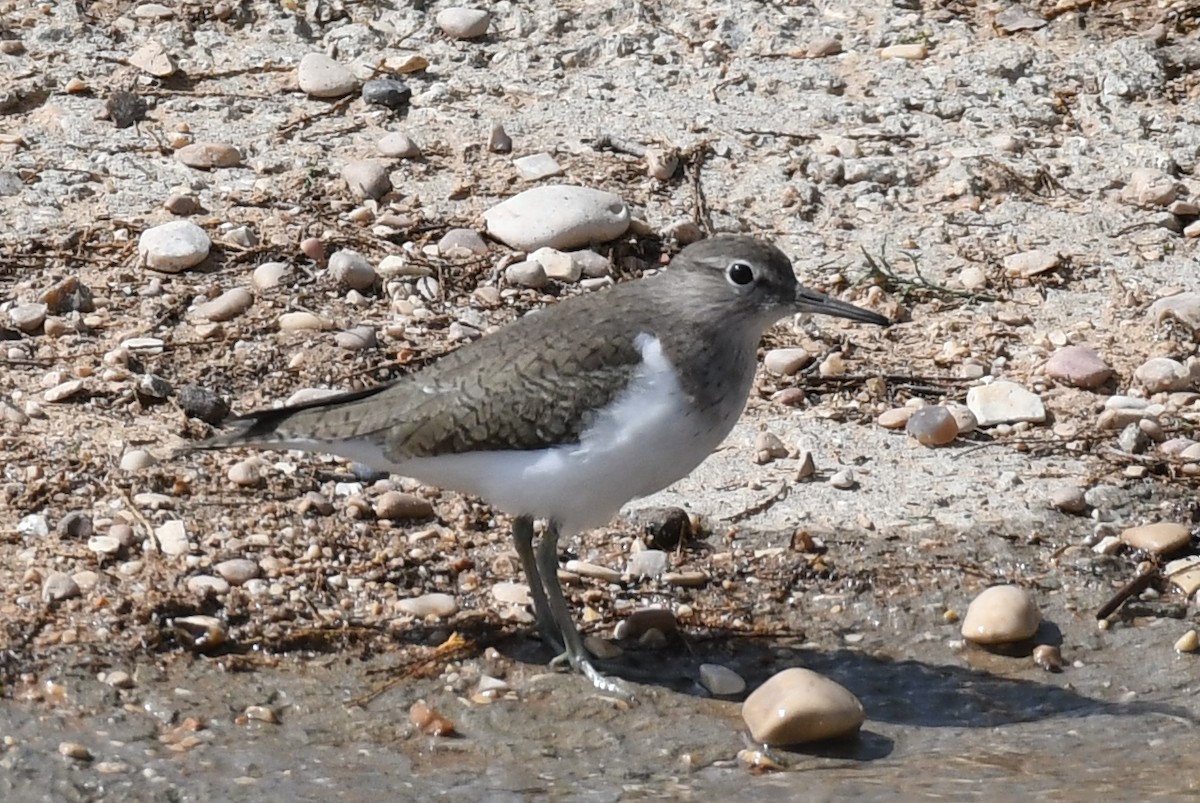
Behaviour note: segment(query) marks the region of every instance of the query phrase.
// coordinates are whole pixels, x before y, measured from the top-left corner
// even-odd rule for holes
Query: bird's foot
[[[548,663],[551,668],[557,670],[568,666],[586,677],[598,691],[604,694],[616,697],[627,702],[632,702],[636,699],[633,691],[622,680],[607,677],[597,670],[587,658],[581,655],[574,655],[568,650],[558,655]]]

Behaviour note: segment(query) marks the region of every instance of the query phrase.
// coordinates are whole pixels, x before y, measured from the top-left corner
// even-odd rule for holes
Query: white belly
[[[395,463],[385,460],[368,444],[342,444],[337,453],[439,487],[478,495],[506,513],[556,519],[565,535],[607,524],[627,501],[659,491],[690,473],[728,434],[745,404],[744,394],[735,392],[721,402],[722,409],[701,414],[693,411],[657,338],[644,335],[637,341],[644,361],[636,378],[582,435],[579,443],[537,450],[477,452],[421,458]]]

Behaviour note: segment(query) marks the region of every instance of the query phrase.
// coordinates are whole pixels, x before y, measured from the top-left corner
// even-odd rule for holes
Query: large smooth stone
[[[835,738],[857,731],[865,719],[865,713],[861,703],[851,692],[830,679],[804,668],[791,668],[774,675],[748,696],[742,707],[742,715],[755,741],[774,746],[790,745]]]
[[[483,213],[488,235],[515,249],[529,251],[544,247],[564,250],[612,240],[624,234],[629,226],[629,210],[617,195],[591,188],[567,185],[549,185],[526,190]]]
[[[1000,644],[1023,641],[1033,637],[1041,622],[1041,615],[1031,595],[1024,589],[1011,585],[1001,585],[987,588],[972,601],[963,620],[961,631],[964,638],[979,644]]]

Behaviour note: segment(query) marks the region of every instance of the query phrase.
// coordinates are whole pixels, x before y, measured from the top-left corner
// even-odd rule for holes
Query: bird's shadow
[[[1092,698],[1070,688],[1068,684],[1007,677],[963,664],[940,664],[910,658],[894,659],[846,649],[827,651],[787,644],[768,638],[730,634],[687,646],[675,644],[656,650],[628,650],[617,661],[596,663],[606,675],[701,697],[713,697],[699,681],[701,663],[719,663],[739,673],[747,681],[747,694],[784,668],[804,667],[836,681],[857,696],[868,713],[867,727],[855,737],[802,746],[805,755],[867,761],[883,758],[893,752],[892,738],[869,729],[871,721],[907,727],[981,729],[1055,719],[1078,719],[1097,715],[1136,716],[1159,714],[1195,721],[1192,712],[1174,705],[1142,701],[1116,703]],[[513,637],[495,646],[512,660],[532,663],[547,659],[549,652],[534,639]],[[996,660],[1029,661],[996,655]],[[720,699],[742,700],[745,694]]]

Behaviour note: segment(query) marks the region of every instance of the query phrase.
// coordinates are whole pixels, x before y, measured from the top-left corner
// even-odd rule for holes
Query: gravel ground
[[[439,6],[343,3],[80,4],[0,0],[0,639],[0,794],[7,800],[429,799],[546,800],[754,797],[991,799],[998,788],[1065,799],[1177,799],[1200,789],[1191,749],[1200,666],[1174,645],[1199,619],[1169,563],[1200,553],[1194,537],[1162,557],[1107,539],[1148,521],[1195,525],[1200,376],[1196,354],[1200,42],[1197,2],[1009,3],[495,3],[484,36],[457,40],[438,27]],[[492,240],[483,251],[438,249],[442,237],[524,189],[556,181],[618,194],[635,218],[625,236],[593,246],[621,282],[657,266],[695,235],[739,231],[771,239],[792,256],[803,281],[897,319],[887,331],[821,321],[775,327],[764,348],[804,348],[814,360],[794,376],[762,372],[744,419],[724,446],[686,481],[630,507],[647,511],[564,545],[564,556],[621,571],[667,505],[685,509],[704,528],[668,551],[673,573],[702,573],[703,583],[573,577],[567,587],[588,634],[606,637],[630,612],[654,603],[675,609],[683,631],[662,644],[622,644],[639,704],[614,706],[573,675],[553,675],[508,582],[521,580],[506,521],[476,501],[318,456],[184,452],[224,413],[268,405],[305,388],[361,388],[416,369],[481,332],[608,279],[517,285],[519,254]],[[780,669],[801,664],[836,679],[863,700],[868,722],[855,742],[772,754],[786,772],[747,768],[737,700],[712,699],[694,679],[705,661],[735,668],[753,687]],[[1020,649],[1008,655],[964,646],[955,619],[982,588],[1004,581],[1030,589],[1046,617],[1037,639],[1061,647],[1065,671],[1049,674]],[[1043,421],[987,425],[934,449],[877,422],[905,405],[960,403],[991,378],[1018,383],[1044,407]],[[297,66],[311,52],[330,55],[358,80],[397,77],[413,95],[398,108],[300,91]],[[199,224],[213,245],[198,266],[167,274],[141,264],[137,243],[143,231],[179,218]],[[419,699],[453,721],[458,737],[428,736],[409,713]],[[563,175],[528,181],[512,159],[550,153]],[[405,602],[435,592],[452,595],[452,611],[419,620]],[[364,284],[325,259],[348,249],[378,273]],[[1070,345],[1087,345],[1109,373],[1062,368]],[[197,306],[248,289],[226,321],[197,315]],[[1098,629],[1096,613],[1140,573],[1145,579]],[[418,151],[385,157],[378,141],[400,132]],[[230,156],[236,166],[201,169],[182,162]],[[787,456],[762,456],[765,431],[777,437]],[[482,676],[504,679],[496,700],[478,691]],[[255,270],[282,262],[273,285]],[[181,148],[215,142],[197,158]]]

